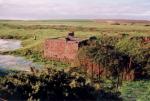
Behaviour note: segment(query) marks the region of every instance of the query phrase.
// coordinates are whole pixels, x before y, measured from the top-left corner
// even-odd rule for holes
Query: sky
[[[150,0],[0,0],[0,19],[9,19],[28,20],[47,19],[125,19],[146,20],[150,20]]]

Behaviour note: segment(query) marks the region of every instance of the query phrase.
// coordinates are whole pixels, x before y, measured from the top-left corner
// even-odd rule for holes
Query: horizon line
[[[10,21],[44,21],[53,20],[51,21],[57,20],[61,20],[59,21],[64,20],[122,20],[126,21],[124,20],[133,21],[150,21],[149,19],[137,19],[123,18],[107,18],[109,19],[105,18],[107,19],[99,18],[84,18],[86,19],[80,18],[82,19],[78,18],[73,19],[75,18],[69,18],[55,19],[51,18],[53,19],[7,19],[3,18],[5,19],[0,19],[0,21],[4,20],[3,21],[5,20]]]

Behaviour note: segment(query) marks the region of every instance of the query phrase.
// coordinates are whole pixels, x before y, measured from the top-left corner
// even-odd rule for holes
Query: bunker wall
[[[74,41],[68,41],[61,39],[48,39],[50,40],[46,40],[44,44],[44,57],[49,58],[47,59],[61,60],[59,61],[68,60],[70,61],[75,59],[77,55],[78,49],[78,43],[77,43]]]

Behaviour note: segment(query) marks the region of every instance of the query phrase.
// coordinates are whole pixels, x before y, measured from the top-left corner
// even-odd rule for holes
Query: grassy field
[[[150,26],[144,26],[144,24],[136,24],[132,25],[129,23],[125,24],[123,23],[119,25],[115,25],[108,23],[102,23],[90,20],[72,20],[74,21],[68,20],[58,20],[54,21],[50,20],[46,21],[2,21],[1,19],[0,24],[0,38],[14,38],[23,40],[23,48],[30,48],[37,45],[47,38],[65,37],[69,31],[75,31],[76,36],[84,38],[95,35],[98,36],[102,34],[115,35],[121,34],[124,33],[129,33],[130,35],[139,36],[149,36],[150,30]],[[34,40],[34,34],[36,35],[37,39],[38,40]]]
[[[17,50],[13,52],[7,52],[7,53],[8,54],[12,54],[22,56],[24,56],[35,62],[41,62],[46,64],[55,64],[55,66],[62,67],[67,67],[67,64],[62,63],[53,61],[49,61],[42,58],[43,48],[43,43],[45,39],[50,38],[65,37],[69,31],[75,31],[75,35],[78,37],[83,38],[87,38],[91,36],[100,36],[104,34],[110,35],[112,36],[121,34],[126,33],[130,34],[132,36],[150,36],[150,26],[146,26],[146,24],[142,23],[133,23],[135,24],[127,23],[121,23],[118,25],[110,24],[112,23],[97,22],[93,20],[57,20],[51,21],[53,20],[39,21],[2,21],[1,19],[0,24],[0,38],[9,39],[17,39],[22,40],[22,48]],[[148,98],[150,94],[149,89],[150,81],[138,81],[134,82],[124,83],[120,90],[122,92],[122,96],[127,99],[125,100],[129,101],[132,99],[134,101],[135,99],[139,101],[149,101],[150,98]],[[36,36],[36,40],[34,40],[34,36]],[[33,54],[28,54],[31,52]],[[128,98],[132,98],[129,100],[128,99]],[[3,54],[7,54],[5,53],[3,53]]]
[[[55,20],[35,21],[18,21],[0,20],[0,38],[9,39],[17,39],[22,40],[22,48],[14,52],[13,53],[13,54],[18,55],[25,56],[32,60],[36,62],[42,61],[46,62],[43,60],[41,60],[43,50],[42,49],[44,40],[48,38],[66,37],[67,33],[71,31],[75,31],[75,35],[78,37],[83,38],[87,38],[91,36],[100,36],[104,34],[111,35],[109,36],[117,35],[125,33],[131,34],[129,35],[134,36],[149,36],[150,30],[150,26],[144,26],[148,24],[140,23],[129,23],[123,22],[118,24],[120,25],[111,24],[113,23],[100,22],[93,20]],[[32,55],[28,55],[29,50],[30,51],[32,51]],[[34,40],[34,36],[36,36],[36,40]]]

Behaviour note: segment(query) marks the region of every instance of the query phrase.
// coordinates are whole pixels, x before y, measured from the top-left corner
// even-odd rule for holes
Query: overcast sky
[[[150,0],[0,0],[0,19],[22,19],[26,20],[33,19],[115,19],[143,19],[150,20]]]

